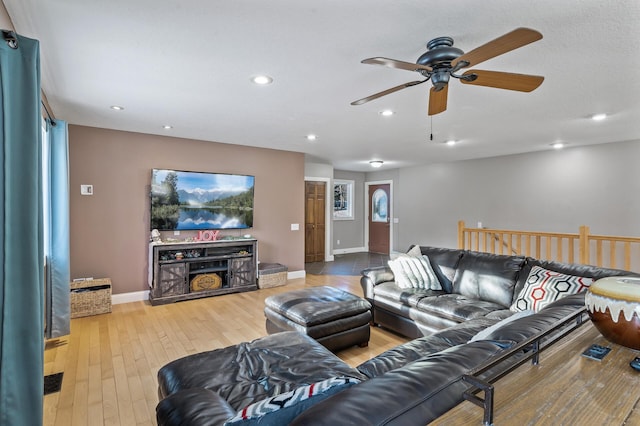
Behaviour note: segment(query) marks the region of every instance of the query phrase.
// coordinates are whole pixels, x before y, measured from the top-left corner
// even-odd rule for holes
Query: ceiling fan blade
[[[457,63],[464,60],[467,64],[461,68],[472,66],[526,45],[536,41],[542,39],[542,34],[535,30],[527,28],[518,28],[483,45],[464,54],[452,61],[452,67],[455,67]]]
[[[430,116],[438,114],[446,110],[447,106],[448,88],[448,83],[440,91],[436,91],[434,87],[431,87],[430,91],[429,102],[429,106],[428,115]]]
[[[351,105],[360,105],[370,101],[397,91],[423,83],[429,79],[421,81],[416,81],[405,83],[383,91],[369,96],[358,100],[351,103]]]
[[[401,61],[396,60],[382,57],[375,57],[363,60],[361,63],[366,64],[381,65],[392,68],[401,69],[411,71],[424,70],[429,72],[433,71],[431,67],[418,64]]]
[[[472,81],[466,81],[464,78],[459,80],[465,84],[469,84],[525,92],[531,92],[541,85],[545,77],[532,75],[500,72],[481,70],[468,70],[462,76],[466,76],[474,74],[478,77]]]

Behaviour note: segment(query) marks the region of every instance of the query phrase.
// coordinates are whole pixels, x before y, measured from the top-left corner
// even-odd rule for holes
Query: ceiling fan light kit
[[[463,69],[480,63],[536,41],[542,39],[542,34],[537,31],[526,28],[519,28],[466,53],[454,46],[454,40],[450,37],[440,37],[433,39],[427,43],[427,51],[419,57],[415,64],[382,57],[376,57],[363,60],[362,63],[383,66],[417,72],[426,79],[406,83],[352,102],[351,105],[361,105],[370,101],[406,88],[421,84],[430,80],[432,84],[429,97],[429,106],[428,115],[432,116],[447,110],[447,95],[450,78],[458,79],[463,83],[515,91],[528,92],[535,90],[543,82],[544,77],[531,75],[479,70],[468,70],[461,74],[457,73]]]

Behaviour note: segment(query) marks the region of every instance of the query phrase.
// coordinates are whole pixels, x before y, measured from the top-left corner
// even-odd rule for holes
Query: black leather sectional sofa
[[[525,284],[530,271],[535,266],[580,277],[596,278],[615,275],[636,275],[626,271],[540,261],[518,256],[501,256],[458,250],[421,247],[421,252],[427,256],[443,290],[410,289],[397,287],[390,269],[378,268],[363,271],[362,283],[366,297],[374,307],[374,323],[416,338],[352,368],[310,337],[294,332],[277,333],[251,342],[189,356],[167,364],[158,373],[160,402],[157,407],[158,425],[285,425],[425,425],[464,400],[463,394],[471,385],[463,378],[467,373],[512,351],[504,366],[497,366],[477,376],[488,379],[526,355],[530,347],[520,350],[519,345],[548,332],[554,326],[567,327],[566,318],[584,311],[584,292],[564,297],[527,316],[516,315],[508,309]],[[319,387],[336,378],[343,380],[339,384],[305,398],[298,391]]]
[[[363,270],[361,283],[365,297],[373,305],[373,322],[409,337],[421,337],[475,318],[487,317],[501,319],[511,315],[510,308],[524,287],[533,267],[539,267],[552,272],[596,280],[608,276],[637,275],[627,271],[582,265],[539,260],[531,257],[499,255],[465,250],[420,246],[420,252],[428,257],[434,272],[442,286],[442,290],[407,289],[399,287],[390,268],[385,266]]]

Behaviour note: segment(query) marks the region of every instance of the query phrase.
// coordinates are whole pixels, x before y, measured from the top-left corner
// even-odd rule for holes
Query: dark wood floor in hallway
[[[346,254],[334,255],[334,261],[328,262],[314,262],[305,264],[305,270],[307,274],[320,275],[340,275],[359,276],[362,270],[371,267],[388,265],[389,255],[365,252]]]

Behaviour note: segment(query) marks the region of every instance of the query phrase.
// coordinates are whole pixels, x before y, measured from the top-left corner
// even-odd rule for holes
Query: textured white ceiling
[[[599,0],[456,0],[327,0],[321,1],[279,0],[216,0],[3,0],[19,34],[41,40],[42,86],[57,117],[74,124],[303,152],[325,160],[339,170],[369,171],[369,160],[384,159],[386,168],[544,150],[557,140],[573,146],[640,139],[640,2],[636,0],[603,1]],[[530,94],[450,82],[448,110],[430,120],[427,114],[428,83],[392,94],[360,106],[351,106],[349,102],[420,77],[414,72],[361,64],[361,59],[380,55],[413,63],[425,50],[426,41],[439,36],[452,36],[457,46],[466,52],[520,26],[540,30],[544,39],[484,63],[477,68],[546,76],[542,86]],[[262,72],[274,77],[274,83],[263,88],[252,84],[249,77]],[[598,111],[610,114],[610,119],[596,124],[587,118]],[[447,138],[461,141],[454,148],[442,144]],[[318,134],[318,140],[310,144],[304,137],[309,133]],[[378,115],[385,108],[397,112],[389,118]],[[114,112],[109,105],[124,105],[125,111]],[[166,123],[175,127],[168,131],[162,128]],[[429,140],[432,123],[434,141]]]

